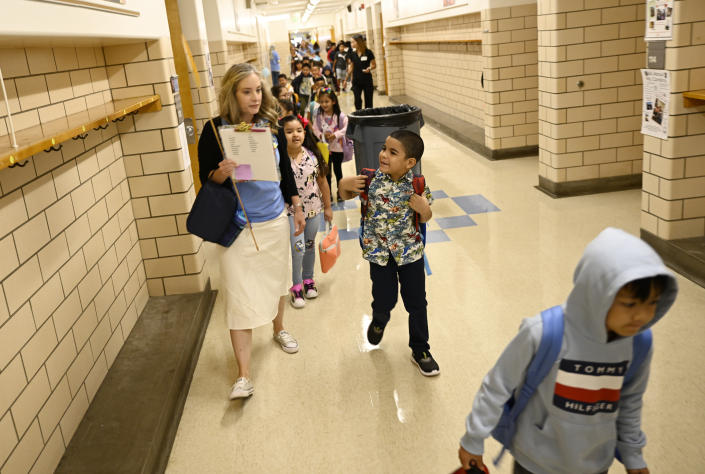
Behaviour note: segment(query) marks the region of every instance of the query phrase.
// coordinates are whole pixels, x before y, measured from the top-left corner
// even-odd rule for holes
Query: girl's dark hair
[[[279,95],[283,89],[282,87],[278,85],[274,85],[271,89],[272,96],[273,96],[275,100],[278,100],[279,96]]]
[[[316,101],[320,103],[320,99],[322,95],[328,95],[333,102],[334,103],[333,108],[333,112],[339,122],[340,118],[341,110],[337,96],[334,90],[330,87],[326,87],[319,90]]]
[[[326,163],[317,145],[317,140],[313,133],[311,125],[305,126],[299,117],[294,115],[288,115],[279,120],[280,125],[283,129],[286,124],[293,121],[298,121],[304,129],[304,134],[305,134],[303,146],[312,152],[316,157],[318,163],[320,176],[326,176],[328,172]]]
[[[288,100],[278,100],[279,106],[282,111],[292,113],[295,111],[295,107],[292,101]]]
[[[626,284],[623,288],[627,290],[633,297],[643,302],[645,302],[649,297],[652,287],[656,295],[660,295],[666,288],[668,283],[668,277],[664,275],[657,275],[657,276],[634,280]]]

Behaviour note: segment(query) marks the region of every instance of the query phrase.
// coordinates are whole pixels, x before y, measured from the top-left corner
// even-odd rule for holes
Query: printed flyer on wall
[[[643,113],[641,133],[647,135],[663,139],[668,138],[668,117],[670,90],[670,71],[649,69],[642,69],[643,93]]]
[[[647,0],[646,9],[646,28],[645,41],[668,40],[672,39],[673,17],[673,0]]]

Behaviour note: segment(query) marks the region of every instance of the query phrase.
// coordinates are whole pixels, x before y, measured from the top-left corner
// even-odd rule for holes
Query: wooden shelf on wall
[[[98,106],[90,108],[84,111],[16,132],[18,148],[12,148],[9,134],[0,138],[0,170],[8,167],[23,166],[21,162],[42,151],[56,150],[62,143],[71,139],[85,138],[85,134],[92,129],[103,128],[111,122],[121,121],[126,115],[140,111],[145,112],[152,112],[161,110],[161,103],[159,95],[148,96],[117,100]]]
[[[482,44],[482,39],[471,39],[469,40],[431,40],[409,41],[389,41],[389,45],[426,44]]]
[[[705,89],[701,90],[689,91],[683,93],[683,97],[684,107],[692,107],[701,106],[705,105]]]

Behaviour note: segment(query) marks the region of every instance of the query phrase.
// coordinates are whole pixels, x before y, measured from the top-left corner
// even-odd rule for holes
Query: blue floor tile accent
[[[461,215],[463,216],[459,216],[440,218],[434,218],[435,222],[443,229],[447,229],[465,227],[476,226],[477,224],[473,219],[466,215]]]
[[[435,199],[439,199],[448,198],[449,196],[442,190],[436,190],[431,192],[432,196]]]
[[[339,229],[339,237],[341,241],[352,240],[358,240],[359,238],[359,227],[355,228],[354,228],[349,231],[345,229]]]
[[[442,230],[431,230],[427,231],[426,238],[426,244],[434,243],[450,241],[450,239],[446,233]]]
[[[468,214],[474,214],[500,211],[500,209],[480,194],[475,195],[464,196],[454,197],[451,199]]]

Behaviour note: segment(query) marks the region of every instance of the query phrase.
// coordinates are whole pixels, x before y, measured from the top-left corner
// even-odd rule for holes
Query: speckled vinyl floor
[[[316,277],[321,296],[299,311],[287,306],[285,325],[299,341],[301,352],[288,356],[272,341],[270,326],[254,330],[253,379],[256,391],[251,400],[230,402],[227,397],[237,371],[225,321],[222,297],[218,297],[169,462],[167,473],[449,473],[457,467],[457,447],[475,393],[484,375],[516,332],[521,319],[564,300],[571,288],[572,273],[585,245],[607,226],[617,226],[638,236],[640,199],[638,190],[554,200],[537,190],[537,157],[490,162],[426,125],[421,131],[427,147],[422,166],[430,188],[449,197],[437,199],[428,233],[436,236],[426,249],[431,274],[427,279],[431,350],[442,368],[440,377],[424,378],[408,358],[406,313],[399,302],[378,350],[367,345],[364,334],[371,314],[369,270],[355,238],[343,242],[341,258],[331,272]],[[649,441],[645,451],[652,473],[692,473],[705,471],[705,379],[700,375],[705,362],[701,339],[705,332],[705,290],[679,276],[680,297],[666,318],[655,327],[655,353],[642,422]],[[359,224],[358,208],[335,211],[335,221],[341,229],[355,229]],[[217,261],[208,260],[213,286],[219,288]],[[511,472],[510,456],[491,472],[502,474]],[[492,439],[486,443],[486,461],[500,450]],[[344,110],[350,110],[350,94],[344,96]],[[609,473],[625,472],[616,462]],[[344,173],[353,173],[352,164],[345,164]],[[386,105],[384,98],[376,98],[378,105]],[[479,203],[480,211],[466,206]]]

